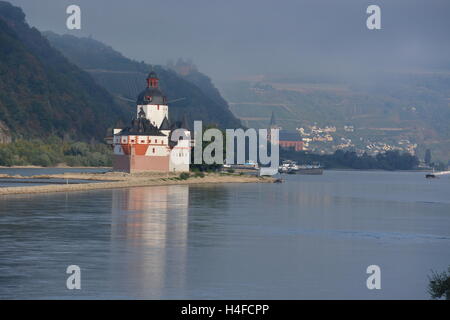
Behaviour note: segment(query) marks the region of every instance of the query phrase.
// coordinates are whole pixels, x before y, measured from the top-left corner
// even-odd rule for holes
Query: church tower
[[[277,125],[275,115],[273,110],[272,112],[270,122],[269,130],[270,129],[282,129]]]
[[[271,138],[271,129],[281,129],[281,127],[277,125],[275,116],[274,111],[272,111],[269,127],[267,131],[267,140],[269,141],[273,140]]]

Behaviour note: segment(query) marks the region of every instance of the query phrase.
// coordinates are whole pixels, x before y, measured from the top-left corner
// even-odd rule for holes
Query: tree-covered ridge
[[[77,139],[89,139],[93,137],[99,140],[104,138],[107,128],[112,126],[118,119],[125,116],[125,111],[114,99],[109,93],[95,82],[90,75],[68,61],[65,57],[52,47],[37,29],[29,27],[24,20],[25,16],[21,9],[2,1],[0,5],[0,119],[16,137],[28,137],[47,136],[55,134],[61,136],[65,135]]]
[[[327,169],[347,169],[370,170],[378,169],[379,170],[411,170],[416,169],[419,164],[419,161],[417,157],[406,153],[401,153],[397,151],[389,151],[372,156],[367,154],[359,155],[355,152],[338,150],[333,154],[320,155],[303,152],[298,152],[287,150],[282,150],[280,154],[282,160],[294,160],[301,164],[309,164],[316,163],[321,165]]]
[[[145,87],[145,79],[151,69],[157,72],[160,79],[160,86],[169,99],[170,110],[169,114],[171,122],[179,119],[186,113],[189,121],[200,120],[206,123],[212,123],[224,128],[236,128],[241,126],[240,122],[230,111],[227,104],[218,91],[212,84],[209,78],[199,73],[202,77],[202,81],[182,76],[169,68],[158,66],[151,66],[143,62],[138,62],[127,58],[112,48],[92,38],[80,38],[69,35],[60,35],[50,32],[44,33],[52,45],[78,66],[89,72],[96,80],[100,84],[115,96],[127,102],[130,111],[134,110],[136,97]],[[208,78],[209,84],[203,80]]]
[[[0,144],[0,166],[15,166],[32,165],[48,167],[64,164],[70,166],[112,166],[112,152],[110,147],[103,143],[93,142],[88,143],[71,141],[65,141],[56,136],[51,136],[45,139],[38,139],[16,140],[9,144]]]
[[[193,64],[193,62],[188,60],[186,61],[181,58],[180,57],[176,63],[169,61],[167,66],[170,70],[174,70],[180,76],[191,83],[192,83],[202,90],[207,96],[215,102],[219,111],[225,114],[229,113],[230,108],[226,100],[222,96],[219,90],[215,86],[210,78],[206,75],[198,71],[197,66]]]
[[[82,37],[78,37],[66,34],[64,35],[60,35],[50,31],[43,32],[43,34],[54,47],[64,54],[71,62],[84,69],[89,70],[104,70],[130,72],[141,72],[148,73],[150,66],[143,62],[138,62],[127,58],[111,47],[104,44],[103,43],[92,38]]]

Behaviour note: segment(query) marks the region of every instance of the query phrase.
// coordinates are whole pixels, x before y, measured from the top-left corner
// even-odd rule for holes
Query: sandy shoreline
[[[18,187],[4,187],[0,188],[0,195],[21,194],[51,193],[56,192],[66,192],[105,189],[122,188],[144,186],[178,185],[185,184],[206,184],[229,183],[272,183],[275,179],[268,177],[262,177],[246,175],[226,174],[211,173],[204,176],[206,177],[195,177],[191,173],[191,177],[186,180],[179,179],[179,175],[169,174],[161,174],[155,173],[151,174],[127,174],[110,172],[105,174],[89,173],[76,173],[56,174],[27,177],[0,175],[1,178],[12,178],[17,179],[21,178],[34,179],[52,178],[63,179],[92,180],[105,182],[86,183],[80,184],[66,184]]]
[[[31,165],[26,165],[22,166],[0,166],[0,169],[112,169],[112,167],[102,167],[84,166],[77,166],[73,167],[71,166],[63,165],[48,167],[39,166]]]

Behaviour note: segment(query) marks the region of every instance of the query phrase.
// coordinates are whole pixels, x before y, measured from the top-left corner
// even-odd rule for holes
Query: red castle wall
[[[132,155],[114,155],[113,164],[113,170],[116,171],[131,173],[143,171],[169,172],[169,166],[170,156],[154,156]]]

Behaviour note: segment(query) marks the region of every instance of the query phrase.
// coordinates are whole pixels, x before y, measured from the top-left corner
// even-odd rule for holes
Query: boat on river
[[[323,167],[322,167],[319,165],[305,165],[303,166],[298,166],[298,170],[297,172],[298,174],[311,175],[322,175],[323,173]]]
[[[450,171],[445,171],[435,172],[433,169],[433,172],[429,173],[428,172],[425,176],[427,179],[431,179],[438,178],[441,176],[448,175],[450,175]]]
[[[298,165],[295,161],[289,160],[285,160],[279,168],[279,172],[281,173],[288,174],[293,174],[314,175],[322,175],[323,173],[323,169],[324,168],[319,165]]]

